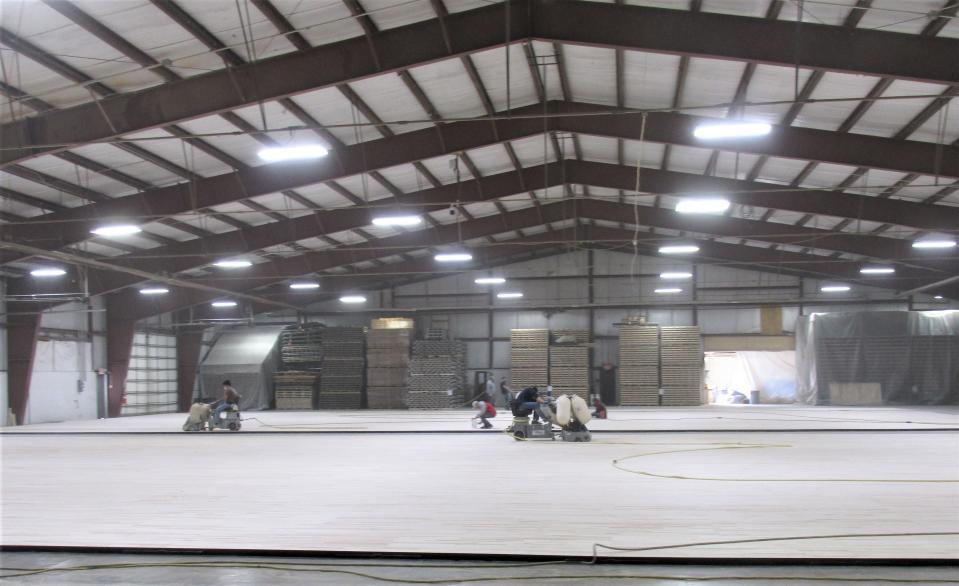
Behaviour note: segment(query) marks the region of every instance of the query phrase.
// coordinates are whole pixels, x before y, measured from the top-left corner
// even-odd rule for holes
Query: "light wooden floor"
[[[680,408],[610,408],[610,419],[590,422],[590,428],[599,431],[655,430],[660,431],[712,430],[855,429],[924,429],[959,428],[959,407],[813,407],[789,405],[730,405]],[[469,430],[470,411],[464,409],[436,411],[284,411],[244,412],[243,432],[284,431],[456,431]],[[165,414],[98,420],[76,421],[0,428],[0,432],[179,432],[185,419],[185,414]],[[491,422],[501,430],[510,424],[511,415],[502,409],[499,416]]]
[[[660,547],[694,542],[843,534],[959,532],[959,436],[954,432],[822,432],[796,433],[700,433],[598,434],[589,445],[542,441],[517,442],[501,434],[437,434],[433,435],[327,434],[3,435],[1,544],[29,545],[321,550],[387,552],[590,555],[594,543],[628,547]],[[820,558],[959,558],[959,536],[836,538],[705,546],[637,552],[642,556]]]

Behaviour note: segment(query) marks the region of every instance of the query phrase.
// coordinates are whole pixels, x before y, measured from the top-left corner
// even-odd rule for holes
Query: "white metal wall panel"
[[[122,406],[121,415],[137,415],[175,412],[177,407],[177,379],[176,336],[169,334],[146,332],[135,332],[127,377],[126,396],[126,404]]]

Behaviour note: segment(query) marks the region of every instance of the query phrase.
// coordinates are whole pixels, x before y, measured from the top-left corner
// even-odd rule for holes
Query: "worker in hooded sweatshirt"
[[[238,394],[231,384],[230,380],[224,380],[222,384],[223,394],[223,398],[218,402],[213,414],[214,422],[219,422],[223,412],[231,409],[238,408],[240,398]]]

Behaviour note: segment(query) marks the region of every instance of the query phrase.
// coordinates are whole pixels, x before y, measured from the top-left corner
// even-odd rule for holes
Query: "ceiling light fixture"
[[[263,160],[269,162],[279,162],[293,160],[299,160],[320,158],[326,156],[329,152],[325,147],[318,145],[302,145],[300,146],[274,147],[265,148],[258,151],[258,156]]]
[[[720,198],[692,198],[679,201],[674,210],[679,213],[690,214],[702,213],[703,214],[715,214],[722,213],[729,209],[730,203],[728,200]]]
[[[943,298],[943,296],[941,295],[935,295],[933,298],[937,300],[942,300]]]
[[[140,289],[139,293],[143,295],[161,295],[169,293],[169,289],[161,287],[152,287],[148,288]]]
[[[141,228],[135,225],[129,224],[119,224],[115,225],[108,225],[95,228],[90,232],[96,235],[106,237],[114,237],[131,235],[141,232]]]
[[[35,277],[51,277],[62,276],[66,274],[66,270],[59,268],[41,268],[32,270],[30,274]]]
[[[830,285],[826,286],[822,286],[820,290],[822,292],[828,293],[833,292],[846,292],[850,291],[850,287],[845,285]]]
[[[415,215],[396,215],[394,216],[388,216],[376,217],[372,219],[372,224],[378,226],[412,226],[421,224],[422,220],[421,216]]]
[[[474,280],[474,284],[502,284],[506,282],[506,279],[501,277],[482,277]]]
[[[504,299],[508,299],[521,298],[525,295],[521,292],[502,292],[497,294],[497,298]]]
[[[714,139],[755,137],[768,135],[772,129],[772,125],[765,123],[742,122],[738,123],[716,123],[702,124],[694,129],[694,137],[705,140]]]
[[[462,262],[472,260],[472,254],[464,252],[451,252],[449,253],[442,253],[434,255],[434,259],[439,262]]]
[[[684,290],[680,288],[658,288],[653,291],[658,294],[663,294],[680,293]]]
[[[665,272],[660,274],[660,278],[665,280],[669,280],[688,279],[693,277],[692,273],[688,272]]]
[[[698,246],[694,245],[671,245],[667,246],[663,246],[658,249],[659,253],[664,254],[681,254],[694,253],[700,250]]]
[[[215,301],[211,303],[211,306],[217,308],[221,308],[236,307],[238,302],[226,300],[228,301]]]
[[[301,290],[318,289],[320,286],[320,284],[315,282],[295,282],[289,284],[289,288],[295,290]]]
[[[236,268],[246,268],[252,266],[252,262],[245,260],[224,260],[222,261],[218,261],[214,263],[214,266],[221,268],[233,269]]]
[[[367,301],[367,299],[365,296],[353,295],[351,296],[343,296],[339,298],[340,302],[350,304],[363,303]]]
[[[869,275],[890,274],[895,273],[895,268],[889,267],[875,266],[877,267],[864,267],[859,270],[861,274]]]
[[[956,246],[956,241],[945,239],[927,239],[923,240],[919,240],[912,243],[912,248],[923,249],[951,248]]]

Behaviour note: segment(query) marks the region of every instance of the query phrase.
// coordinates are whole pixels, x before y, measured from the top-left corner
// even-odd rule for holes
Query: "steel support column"
[[[124,399],[129,363],[131,355],[136,321],[125,317],[116,309],[115,304],[107,302],[107,366],[109,374],[109,384],[107,402],[107,417],[119,417]]]
[[[183,327],[177,330],[176,335],[177,373],[177,402],[179,411],[184,412],[189,410],[192,402],[196,376],[199,367],[204,328]]]
[[[8,403],[14,414],[18,425],[22,425],[25,421],[37,339],[41,318],[40,313],[28,313],[37,309],[29,304],[12,302],[7,305],[8,313],[6,317],[7,337],[8,385]]]

